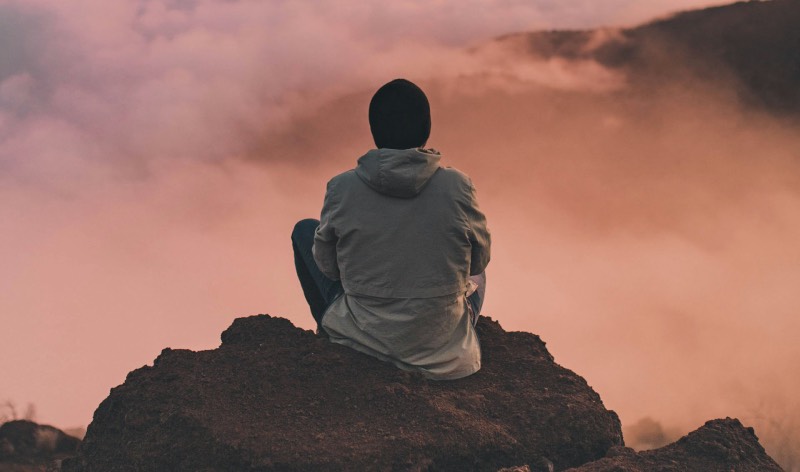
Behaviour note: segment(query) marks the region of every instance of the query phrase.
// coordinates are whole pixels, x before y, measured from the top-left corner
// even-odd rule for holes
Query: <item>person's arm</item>
[[[484,272],[490,260],[491,246],[491,237],[487,225],[486,217],[480,210],[477,202],[475,189],[471,182],[469,182],[468,199],[468,203],[465,208],[469,229],[469,239],[471,246],[471,256],[470,275],[477,275]]]
[[[336,248],[338,239],[337,233],[332,221],[337,205],[334,199],[332,188],[332,182],[329,182],[327,188],[320,219],[320,224],[315,232],[314,243],[312,251],[315,260],[321,272],[327,277],[332,280],[340,280],[340,275],[337,260]]]

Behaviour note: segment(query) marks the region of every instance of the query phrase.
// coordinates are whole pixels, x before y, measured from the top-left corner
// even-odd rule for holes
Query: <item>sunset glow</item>
[[[443,152],[443,163],[471,175],[494,237],[485,312],[507,328],[540,334],[559,363],[583,376],[627,427],[648,416],[681,435],[712,418],[731,416],[757,428],[770,450],[770,434],[799,437],[800,293],[800,138],[796,123],[740,104],[725,78],[663,87],[656,96],[625,94],[631,78],[590,60],[543,60],[527,57],[515,42],[491,43],[499,35],[536,30],[632,26],[677,10],[724,3],[704,1],[558,0],[474,2],[264,2],[208,0],[0,0],[0,42],[11,46],[0,52],[0,357],[0,401],[35,404],[39,421],[62,427],[86,426],[99,402],[134,369],[151,362],[163,348],[213,349],[234,318],[262,313],[285,317],[307,330],[314,326],[295,277],[289,235],[296,220],[318,216],[328,178],[348,168],[372,145],[366,116],[370,96],[384,81],[403,76],[421,85],[431,99],[433,128],[429,145]],[[773,419],[782,419],[782,433],[768,430]]]

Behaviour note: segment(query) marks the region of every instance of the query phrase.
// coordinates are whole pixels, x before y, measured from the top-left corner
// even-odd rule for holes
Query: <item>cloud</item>
[[[797,364],[796,320],[800,224],[796,126],[727,101],[718,84],[678,84],[638,96],[626,87],[626,78],[591,61],[542,60],[520,55],[519,45],[488,42],[495,35],[538,28],[589,26],[641,19],[678,5],[673,2],[589,1],[381,3],[164,0],[0,1],[0,39],[17,47],[0,50],[0,255],[8,270],[0,272],[0,312],[13,314],[0,334],[0,370],[8,380],[0,397],[35,402],[46,421],[69,425],[88,421],[92,409],[129,370],[149,361],[165,346],[210,349],[233,317],[269,311],[309,328],[313,325],[294,277],[287,233],[297,219],[318,214],[326,179],[349,167],[370,142],[365,108],[373,89],[398,75],[420,83],[432,99],[434,122],[431,144],[443,151],[446,162],[471,174],[496,238],[486,310],[509,328],[536,332],[546,339],[559,362],[583,374],[627,423],[649,416],[686,432],[711,416],[744,415],[764,397],[783,407],[791,402],[773,390],[797,391],[797,382],[784,374]]]
[[[627,446],[639,450],[646,450],[655,449],[666,445],[680,438],[680,434],[673,431],[669,431],[659,422],[649,417],[645,417],[626,428],[624,432],[625,442]]]
[[[329,2],[300,3],[205,0],[128,0],[119,2],[34,0],[29,2],[9,1],[0,4],[3,44],[15,44],[0,56],[0,157],[7,179],[40,180],[52,186],[69,187],[69,178],[56,182],[55,175],[72,175],[79,166],[87,169],[86,178],[101,179],[109,174],[129,178],[148,174],[148,162],[159,159],[218,161],[246,153],[252,136],[274,132],[297,118],[314,112],[326,101],[361,88],[371,88],[394,77],[410,75],[419,80],[430,77],[468,75],[483,69],[507,87],[510,78],[564,88],[607,87],[617,79],[594,63],[514,61],[486,51],[468,56],[459,51],[498,34],[544,27],[589,24],[611,19],[626,6],[626,1],[590,2],[513,1],[413,3]],[[81,158],[60,160],[47,157],[66,148]],[[111,166],[98,174],[97,166]]]

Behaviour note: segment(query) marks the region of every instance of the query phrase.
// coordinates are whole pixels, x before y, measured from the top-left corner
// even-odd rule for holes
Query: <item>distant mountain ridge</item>
[[[648,85],[685,76],[687,72],[699,78],[733,80],[740,98],[746,103],[761,106],[773,112],[788,114],[800,114],[800,0],[768,0],[743,2],[681,13],[633,28],[574,31],[550,31],[515,34],[497,38],[499,42],[521,41],[527,45],[527,52],[540,58],[593,59],[610,68],[626,71],[632,85]]]

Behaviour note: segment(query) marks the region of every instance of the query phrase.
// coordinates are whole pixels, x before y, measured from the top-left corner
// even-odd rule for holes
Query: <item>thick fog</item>
[[[265,313],[286,317],[306,329],[313,325],[294,275],[288,235],[296,219],[318,215],[327,179],[351,166],[372,145],[365,113],[371,93],[390,78],[405,77],[420,84],[431,97],[434,127],[429,145],[442,151],[443,162],[471,174],[495,240],[485,312],[508,328],[541,334],[558,362],[584,376],[622,420],[630,443],[642,447],[668,441],[716,417],[735,416],[755,427],[770,451],[786,465],[798,440],[800,405],[796,399],[800,297],[800,139],[796,124],[739,104],[728,84],[720,82],[665,84],[647,93],[629,91],[630,77],[590,61],[534,61],[510,43],[487,43],[492,36],[518,31],[634,24],[678,8],[703,6],[712,2],[607,0],[392,4],[164,0],[118,1],[0,1],[0,42],[13,46],[0,50],[0,314],[0,400],[36,404],[40,420],[64,427],[89,423],[94,407],[134,368],[151,362],[164,347],[210,349],[234,317]]]

